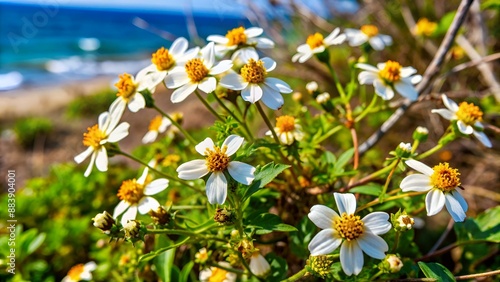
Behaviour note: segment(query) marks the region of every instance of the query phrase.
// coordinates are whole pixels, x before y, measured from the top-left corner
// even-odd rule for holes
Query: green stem
[[[371,277],[370,281],[373,281],[378,277],[383,274],[383,271],[381,270],[379,270],[376,274]]]
[[[174,235],[178,235],[192,237],[200,238],[206,240],[210,240],[228,243],[228,241],[224,239],[217,236],[199,234],[199,233],[184,230],[180,230],[160,229],[147,229],[147,233],[150,234],[159,234]]]
[[[341,129],[345,127],[342,125],[338,125],[331,129],[322,136],[316,141],[318,144],[322,142],[328,138],[332,135],[341,130]]]
[[[237,269],[231,268],[226,267],[219,264],[211,263],[207,263],[207,266],[210,266],[222,269],[227,271],[230,272],[238,274],[245,274],[245,272],[241,270]]]
[[[377,99],[378,95],[373,95],[373,97],[370,103],[363,111],[363,112],[356,117],[355,120],[356,123],[360,122],[365,116],[371,112],[373,108],[376,104]]]
[[[199,99],[212,114],[218,119],[223,122],[225,121],[210,105],[199,93],[198,90],[194,90],[196,91],[194,92]]]
[[[394,240],[395,242],[393,248],[392,246],[392,250],[391,253],[395,253],[396,249],[397,250],[399,243],[401,232],[399,231],[397,231],[395,235],[395,239]]]
[[[175,206],[175,205],[170,207],[171,210],[203,210],[207,208],[206,206],[202,205],[195,206],[183,205],[179,205]]]
[[[411,152],[412,156],[416,151],[419,145],[420,145],[420,141],[418,140],[414,140],[414,142],[412,146]]]
[[[386,193],[391,179],[397,167],[397,166],[401,160],[402,159],[398,158],[391,164],[392,168],[387,178],[384,186],[379,198],[380,203],[383,203],[384,201],[385,193]]]
[[[426,191],[422,192],[413,192],[397,195],[385,199],[386,202],[402,198],[420,195],[428,192]],[[355,211],[358,212],[359,212],[367,208],[375,205],[380,203],[379,199],[378,198],[360,207]],[[393,190],[394,192],[398,190]]]
[[[254,138],[252,134],[252,133],[248,127],[248,125],[237,117],[234,113],[234,112],[229,109],[222,100],[218,97],[216,93],[213,93],[213,95],[217,101],[226,111],[227,112],[241,125],[242,125],[244,129],[247,133],[250,140],[253,142]]]
[[[329,64],[327,64],[327,66],[334,80],[335,84],[336,87],[343,102],[346,103],[347,103],[347,98],[344,90],[336,73],[332,66]]]
[[[156,106],[156,104],[153,104],[153,108],[159,112],[162,115],[171,121],[172,124],[177,127],[188,140],[193,144],[197,144],[199,142],[196,142],[194,138],[178,123],[169,115]]]
[[[418,156],[415,158],[419,160],[425,158],[442,149],[443,145],[441,144],[437,144],[436,146],[423,153],[418,155]]]
[[[303,268],[303,269],[290,277],[284,280],[281,281],[283,282],[291,282],[296,281],[303,277],[308,273],[306,268]]]

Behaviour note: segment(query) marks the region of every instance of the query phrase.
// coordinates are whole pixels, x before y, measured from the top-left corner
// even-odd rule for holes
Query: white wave
[[[4,74],[0,74],[0,91],[2,91],[14,89],[18,87],[22,84],[23,80],[23,78],[22,74],[16,71],[14,71]]]

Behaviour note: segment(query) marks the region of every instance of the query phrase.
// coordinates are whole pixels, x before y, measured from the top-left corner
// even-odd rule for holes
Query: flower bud
[[[236,250],[241,253],[243,258],[245,259],[249,259],[253,254],[255,251],[252,241],[251,241],[247,239],[242,239],[236,246]]]
[[[333,259],[329,256],[325,255],[320,255],[318,256],[310,256],[308,260],[307,261],[308,270],[313,274],[324,279],[325,278],[330,277],[331,273],[331,268],[333,263]]]
[[[254,252],[250,260],[249,267],[252,273],[261,278],[262,278],[266,277],[269,273],[271,269],[270,265],[264,257],[257,251],[258,252]]]
[[[313,81],[310,82],[306,84],[306,88],[309,94],[311,94],[316,91],[318,90],[318,86],[317,82]]]
[[[123,230],[125,234],[125,239],[137,239],[140,237],[141,225],[139,221],[135,220],[130,220],[123,226]]]
[[[215,215],[214,213],[214,221],[215,221],[222,225],[229,225],[233,224],[235,219],[235,215],[231,211],[226,209],[227,208],[219,208],[216,211]]]
[[[412,229],[415,222],[413,218],[412,218],[403,211],[402,213],[401,210],[400,210],[394,214],[391,214],[391,222],[393,226],[396,231],[406,231]]]
[[[413,133],[413,139],[420,142],[424,142],[427,140],[429,132],[427,128],[419,126],[418,126]]]
[[[400,271],[404,264],[398,256],[394,254],[388,254],[385,258],[379,265],[379,269],[386,273],[396,273]]]
[[[161,225],[165,225],[169,223],[171,218],[170,214],[161,206],[160,206],[155,210],[150,210],[148,214],[149,214],[152,220],[157,224]]]
[[[396,153],[396,157],[401,158],[407,158],[411,156],[411,153],[412,147],[410,143],[405,143],[401,142],[398,146],[395,151]]]
[[[207,249],[205,248],[201,248],[195,255],[195,262],[199,264],[204,264],[208,261],[209,257],[210,259],[211,251],[207,251]]]
[[[324,93],[318,95],[316,98],[317,103],[322,104],[323,104],[330,100],[330,98],[331,98],[329,93],[328,92],[324,92]]]
[[[292,95],[292,99],[297,102],[300,102],[302,100],[303,96],[301,92],[294,92]]]
[[[95,216],[95,217],[91,219],[94,221],[93,225],[98,228],[102,230],[105,234],[110,234],[111,229],[115,223],[115,221],[112,216],[111,214],[110,214],[106,211],[102,212],[104,213],[100,213]]]

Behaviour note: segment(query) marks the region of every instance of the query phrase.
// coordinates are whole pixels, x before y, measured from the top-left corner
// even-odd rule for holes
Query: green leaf
[[[176,243],[166,247],[162,248],[159,249],[153,252],[140,256],[138,262],[143,262],[148,261],[169,250],[180,246],[184,244],[188,241],[189,241],[190,237],[187,237],[182,240]]]
[[[444,15],[438,23],[438,25],[434,33],[433,32],[433,36],[437,36],[444,35],[448,30],[451,24],[452,23],[456,13],[455,11],[451,12],[450,12]]]
[[[362,194],[374,196],[379,196],[382,190],[382,186],[377,184],[367,184],[369,185],[364,185],[353,188],[349,190],[349,192]]]
[[[487,210],[483,213],[479,215],[476,219],[469,218],[464,222],[459,224],[455,224],[454,228],[457,235],[458,241],[466,241],[479,240],[488,241],[494,243],[500,243],[500,206],[498,206]]]
[[[271,162],[258,169],[255,173],[255,179],[245,193],[242,200],[245,200],[261,188],[268,184],[282,172],[286,169],[290,167],[289,165],[280,164],[276,164],[273,162]]]
[[[192,261],[191,261],[184,265],[184,266],[181,271],[179,275],[179,282],[188,282],[189,276],[191,271],[194,266],[194,262]]]
[[[297,229],[290,225],[282,223],[282,221],[280,217],[274,214],[268,213],[262,213],[251,219],[247,227],[252,227],[257,229],[255,234],[261,235],[270,233],[274,231],[286,232],[297,231]]]
[[[42,234],[39,234],[30,242],[28,246],[26,255],[29,255],[35,251],[41,246],[44,241],[46,237],[46,234],[44,233],[40,233]]]
[[[339,171],[342,167],[343,169],[347,164],[352,158],[354,154],[354,148],[352,148],[347,150],[339,156],[337,161],[334,166],[334,171]]]
[[[419,267],[427,278],[433,278],[437,280],[435,281],[446,282],[451,281],[455,281],[455,279],[453,275],[447,268],[442,265],[438,263],[430,263],[418,262]]]
[[[266,281],[280,281],[286,278],[286,275],[288,270],[288,266],[286,261],[284,258],[280,257],[273,253],[270,253],[266,255],[266,260],[271,263],[270,264],[271,268],[271,272]]]
[[[307,247],[309,243],[313,237],[316,231],[316,227],[312,221],[305,215],[298,224],[297,228],[298,228],[297,232],[291,232],[289,236],[290,236],[290,248],[292,252],[300,258],[307,259],[310,253]]]

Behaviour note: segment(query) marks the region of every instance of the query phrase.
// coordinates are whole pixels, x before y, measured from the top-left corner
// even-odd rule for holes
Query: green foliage
[[[79,97],[75,99],[69,103],[66,109],[66,114],[69,118],[74,119],[86,117],[93,117],[99,115],[99,114],[108,110],[110,104],[117,98],[116,94],[116,90],[109,88],[96,92],[95,94],[84,96]]]
[[[54,129],[54,126],[51,120],[46,118],[36,118],[31,118],[20,119],[14,123],[13,129],[16,135],[18,142],[25,148],[30,148],[34,146],[35,142],[46,139]]]

